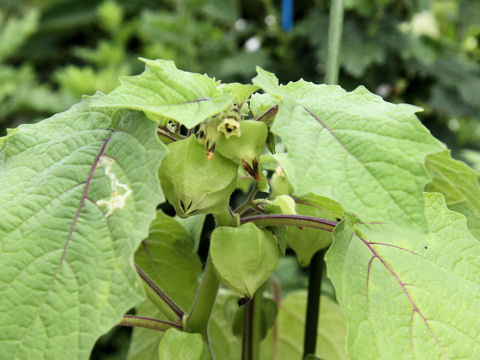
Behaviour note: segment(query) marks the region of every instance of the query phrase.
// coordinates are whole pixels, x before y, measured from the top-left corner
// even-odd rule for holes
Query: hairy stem
[[[138,316],[128,315],[124,315],[122,319],[118,325],[121,326],[126,326],[141,327],[160,331],[164,331],[169,328],[173,327],[177,328],[181,330],[182,328],[180,325],[173,323],[165,321],[152,318]]]
[[[214,306],[220,283],[212,264],[209,256],[208,256],[202,280],[191,310],[184,321],[184,327],[187,332],[194,333],[201,333],[206,342],[208,338],[207,333],[208,323]],[[217,226],[236,226],[236,221],[229,208],[222,213],[216,214],[215,215]]]
[[[252,222],[258,226],[280,226],[284,225],[288,226],[305,227],[318,229],[331,232],[337,224],[338,222],[311,216],[301,215],[275,214],[264,214],[260,215],[256,215],[245,217],[240,220],[240,223],[243,224],[248,222]]]

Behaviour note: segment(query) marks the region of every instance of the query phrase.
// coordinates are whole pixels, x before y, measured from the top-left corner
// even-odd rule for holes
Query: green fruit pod
[[[220,154],[233,161],[243,166],[245,170],[257,180],[260,180],[261,175],[258,169],[258,158],[264,149],[268,131],[267,125],[265,123],[252,120],[240,121],[240,136],[230,136],[232,137],[219,136],[217,140],[216,149]]]
[[[248,223],[237,227],[219,227],[214,230],[211,237],[210,250],[210,256],[215,269],[223,284],[242,295],[251,298],[259,287],[273,274],[277,266],[280,254],[276,241],[271,232],[259,228],[252,223]]]
[[[235,189],[238,165],[220,155],[216,156],[210,160],[206,159],[204,149],[193,136],[186,139],[174,142],[168,145],[169,152],[164,158],[159,170],[159,177],[163,191],[167,199],[175,208],[177,215],[183,218],[202,213],[210,213],[214,214],[224,212],[228,205],[229,197]]]

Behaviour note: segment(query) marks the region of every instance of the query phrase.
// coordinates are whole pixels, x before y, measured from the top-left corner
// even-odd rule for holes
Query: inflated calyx
[[[223,212],[228,205],[229,197],[235,189],[238,165],[220,155],[215,156],[211,161],[205,157],[204,149],[193,136],[183,140],[174,142],[168,145],[169,152],[163,160],[159,170],[159,177],[163,191],[167,199],[175,208],[177,215],[183,218],[200,213],[214,213]]]
[[[228,138],[225,136],[218,136],[217,141],[216,148],[219,153],[229,159],[243,166],[246,171],[257,180],[260,180],[261,174],[259,168],[258,158],[264,149],[268,131],[267,126],[265,123],[252,120],[245,120],[240,122],[240,136],[233,136]]]
[[[226,286],[244,296],[251,298],[259,287],[272,275],[277,266],[280,254],[276,241],[271,232],[259,228],[251,222],[237,227],[219,227],[214,230],[211,237],[210,250],[211,259],[215,269],[220,279]]]

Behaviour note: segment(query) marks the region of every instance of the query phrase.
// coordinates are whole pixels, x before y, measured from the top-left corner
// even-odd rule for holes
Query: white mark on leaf
[[[113,159],[107,156],[102,156],[99,161],[96,168],[105,168],[105,174],[109,177],[111,181],[111,185],[112,193],[110,199],[102,199],[97,201],[96,204],[99,206],[106,206],[108,210],[104,217],[109,217],[115,209],[119,209],[123,208],[128,197],[132,192],[132,191],[127,185],[120,183],[116,174],[111,170],[115,162]]]

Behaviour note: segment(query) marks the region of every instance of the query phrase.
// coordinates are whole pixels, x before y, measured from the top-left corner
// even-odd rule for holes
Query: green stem
[[[207,341],[207,329],[209,320],[214,306],[220,283],[209,257],[208,256],[200,287],[192,307],[191,311],[186,320],[185,325],[185,331],[192,333],[201,333],[203,337]]]
[[[304,351],[303,358],[310,354],[314,355],[316,351],[316,347],[317,333],[319,314],[321,294],[321,286],[322,278],[323,260],[325,252],[325,248],[317,252],[313,257],[311,261],[309,270],[308,293],[305,328],[304,347]]]
[[[252,325],[252,343],[251,341],[252,355],[251,360],[260,360],[260,352],[261,330],[261,324],[263,301],[263,295],[264,285],[258,289],[253,299],[252,304],[253,308],[252,310],[253,314]]]
[[[328,49],[326,67],[326,71],[325,84],[337,84],[338,80],[340,52],[340,48],[342,35],[343,15],[343,0],[331,0],[330,16],[329,21],[328,44]]]
[[[182,329],[180,325],[157,319],[145,317],[129,315],[124,315],[122,319],[118,325],[120,326],[124,326],[141,327],[160,331],[164,331],[169,328],[174,327],[180,329]]]
[[[243,203],[238,207],[234,211],[234,213],[238,213],[239,214],[246,208],[251,205],[252,205],[253,201],[258,189],[258,185],[256,181],[254,182],[253,183],[252,188],[247,198],[244,203]]]
[[[184,327],[187,332],[194,333],[201,333],[206,342],[208,337],[207,334],[208,323],[214,306],[220,283],[212,264],[210,256],[208,256],[202,280],[191,310],[184,321]],[[229,208],[222,213],[215,214],[217,226],[236,226],[236,221]]]

